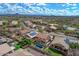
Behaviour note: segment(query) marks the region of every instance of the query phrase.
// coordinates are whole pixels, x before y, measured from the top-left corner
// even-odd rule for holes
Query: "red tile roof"
[[[38,33],[35,38],[36,38],[44,42],[46,42],[49,38],[48,34],[46,34]]]
[[[20,33],[23,34],[29,31],[28,29],[22,29],[21,28]]]

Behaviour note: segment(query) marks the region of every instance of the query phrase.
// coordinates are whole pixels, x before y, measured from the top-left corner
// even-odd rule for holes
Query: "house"
[[[58,28],[54,26],[50,26],[50,27],[52,30],[56,30]]]
[[[19,33],[23,35],[24,34],[28,33],[30,30],[26,28],[23,28],[19,30]]]
[[[71,49],[70,51],[69,49],[68,56],[79,56],[79,50],[77,49]]]
[[[32,54],[26,49],[19,49],[15,51],[12,53],[6,55],[8,56],[33,56],[33,54]]]
[[[53,39],[52,44],[60,44],[66,48],[67,49],[69,49],[69,45],[67,44],[66,39],[68,37],[62,36],[55,36],[54,41]]]
[[[11,51],[11,50],[10,46],[6,43],[2,44],[0,46],[0,56],[4,55]]]
[[[67,27],[67,31],[68,30],[74,31],[78,29],[77,28],[69,27]]]
[[[26,48],[24,49],[21,48],[11,53],[6,55],[7,56],[42,56],[47,55],[43,53],[37,49],[36,49],[32,47],[27,47],[27,50]]]
[[[4,38],[0,36],[0,44],[2,44],[6,42],[6,38]]]
[[[54,49],[61,52],[63,55],[67,55],[69,47],[68,42],[68,38],[66,41],[66,37],[62,36],[55,36],[55,37],[51,44],[49,48]]]
[[[33,25],[32,21],[28,20],[29,21],[24,21],[24,22],[27,26],[32,27]]]
[[[63,25],[63,29],[67,29],[68,26],[67,25]]]
[[[52,32],[52,30],[49,25],[46,25],[44,29],[48,32]]]
[[[51,32],[57,30],[57,27],[53,24],[49,24],[51,25],[46,25],[45,28],[46,31]]]
[[[0,21],[0,26],[4,25],[3,24],[3,21]]]
[[[18,23],[18,21],[12,21],[12,23],[11,21],[12,25],[17,25]]]
[[[50,28],[54,30],[58,29],[57,28],[56,26],[58,26],[58,24],[50,24]]]
[[[15,33],[14,33],[10,35],[9,38],[16,40],[17,37]]]
[[[69,36],[66,37],[69,39],[69,42],[78,43],[79,43],[79,42],[78,38]]]
[[[50,41],[50,38],[48,34],[40,33],[38,33],[33,39],[33,40],[35,43],[36,48],[42,48],[47,46]]]
[[[72,31],[77,30],[77,28],[71,27],[66,26],[68,25],[63,25],[63,28],[66,30],[71,30]]]
[[[0,25],[0,32],[4,31],[3,30],[3,29]],[[0,34],[1,36],[1,32]]]
[[[19,21],[14,20],[12,21],[8,21],[10,22],[9,25],[11,27],[17,26],[19,23]]]
[[[6,38],[7,42],[8,43],[14,42],[13,41],[13,39],[9,38]]]
[[[35,37],[35,40],[45,42],[45,43],[49,41],[49,35],[47,34],[42,33],[38,33]]]
[[[12,33],[16,33],[19,29],[19,28],[10,27],[9,26],[8,31]]]

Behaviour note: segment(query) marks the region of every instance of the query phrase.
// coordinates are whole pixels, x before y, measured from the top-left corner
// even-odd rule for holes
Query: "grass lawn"
[[[15,47],[16,50],[20,49],[22,47],[20,45],[16,44]]]
[[[47,48],[44,50],[53,56],[60,56],[63,55],[59,52],[55,50],[52,50],[48,48]]]

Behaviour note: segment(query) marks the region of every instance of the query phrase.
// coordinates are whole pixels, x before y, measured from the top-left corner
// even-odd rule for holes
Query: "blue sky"
[[[17,14],[15,13],[26,15],[44,15],[48,16],[52,15],[59,16],[79,16],[79,3],[12,3],[14,4],[10,3],[12,4],[6,3],[0,3],[0,14]]]

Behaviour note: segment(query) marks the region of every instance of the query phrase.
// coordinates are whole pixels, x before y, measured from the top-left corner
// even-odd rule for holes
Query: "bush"
[[[73,49],[79,49],[79,44],[77,43],[69,43],[70,48]]]
[[[21,47],[27,45],[31,45],[32,44],[32,40],[30,39],[24,38],[24,37],[20,39],[22,40],[17,43],[21,46]]]
[[[22,45],[17,44],[15,44],[15,48],[16,50],[22,47],[20,46]]]

